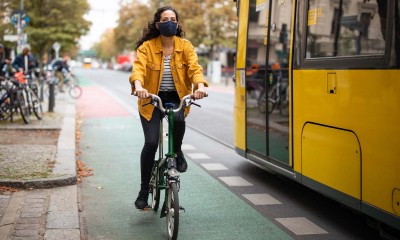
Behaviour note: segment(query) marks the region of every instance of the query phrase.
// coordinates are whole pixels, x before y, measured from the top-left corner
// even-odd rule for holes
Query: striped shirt
[[[170,62],[171,56],[165,56],[164,59],[164,70],[162,78],[160,87],[160,91],[176,91],[175,85],[173,79],[173,78],[170,67]]]

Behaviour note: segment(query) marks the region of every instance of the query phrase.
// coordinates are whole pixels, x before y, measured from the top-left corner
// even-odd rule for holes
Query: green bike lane
[[[93,169],[94,175],[83,179],[80,185],[80,194],[82,223],[83,233],[90,239],[167,239],[165,218],[159,218],[160,212],[148,211],[140,211],[135,208],[133,203],[139,190],[140,180],[140,154],[143,143],[143,134],[139,119],[133,116],[109,95],[89,79],[80,78],[84,94],[77,102],[78,114],[80,118],[80,158],[88,167]],[[187,210],[181,213],[180,220],[179,239],[292,239],[287,234],[229,190],[225,186],[188,158],[189,170],[181,176],[180,204]],[[186,137],[196,134],[193,130],[187,129]]]

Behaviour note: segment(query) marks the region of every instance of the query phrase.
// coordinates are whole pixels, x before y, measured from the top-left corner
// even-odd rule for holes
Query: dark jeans
[[[159,137],[160,129],[160,121],[165,115],[157,108],[155,108],[152,115],[152,118],[148,122],[144,117],[140,116],[144,133],[145,141],[141,154],[141,189],[148,190],[149,188],[149,183],[151,176],[151,172],[154,162],[155,156],[158,146]],[[181,151],[181,146],[185,131],[185,126],[184,109],[181,111],[174,114],[174,152],[176,153]],[[174,103],[178,108],[180,101],[180,99],[177,92],[160,92],[159,96],[162,100],[164,104],[167,103]]]

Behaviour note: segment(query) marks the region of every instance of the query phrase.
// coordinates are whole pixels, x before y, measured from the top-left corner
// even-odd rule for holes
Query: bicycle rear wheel
[[[18,91],[17,94],[18,107],[23,120],[26,124],[29,124],[30,120],[29,107],[26,97],[24,94],[24,91]]]
[[[260,112],[261,113],[265,113],[267,105],[266,103],[266,99],[265,90],[263,90],[260,94],[259,98],[258,99],[258,108]]]
[[[268,98],[268,112],[271,113],[272,113],[276,106],[277,106],[278,102],[278,96],[276,90],[276,86],[275,86],[269,91]]]
[[[42,107],[41,102],[37,95],[31,90],[31,98],[33,111],[38,120],[41,120],[43,117],[43,111]]]
[[[176,240],[178,235],[179,223],[179,212],[180,208],[179,204],[179,200],[177,184],[176,182],[172,182],[167,190],[166,208],[167,210],[166,220],[167,224],[168,239],[171,240]]]
[[[79,98],[82,94],[82,88],[77,85],[72,85],[69,89],[69,94],[71,97],[75,99]]]

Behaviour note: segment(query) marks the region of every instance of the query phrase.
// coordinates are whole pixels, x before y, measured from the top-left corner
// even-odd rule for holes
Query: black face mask
[[[166,22],[159,22],[158,25],[159,30],[161,34],[162,35],[168,37],[174,36],[176,34],[177,30],[177,24],[176,22],[168,21]]]

